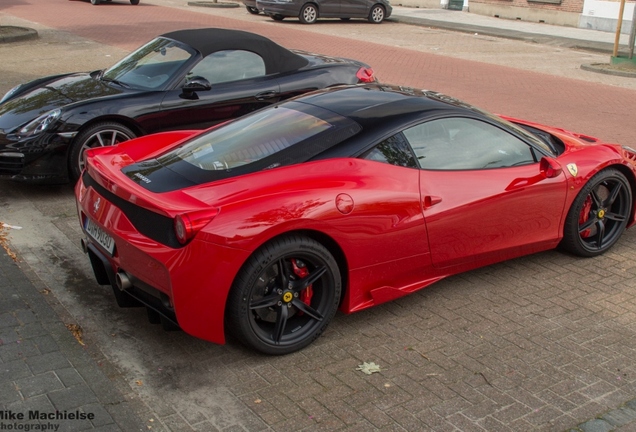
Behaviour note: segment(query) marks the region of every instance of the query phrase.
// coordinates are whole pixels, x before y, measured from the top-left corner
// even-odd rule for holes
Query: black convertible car
[[[183,30],[164,34],[147,43],[110,68],[89,73],[75,73],[47,77],[14,87],[0,101],[0,178],[37,183],[67,182],[78,178],[84,165],[84,149],[116,144],[145,134],[178,129],[203,129],[291,97],[311,91],[336,85],[376,81],[372,69],[367,65],[356,61],[285,49],[267,38],[242,31],[210,28]]]

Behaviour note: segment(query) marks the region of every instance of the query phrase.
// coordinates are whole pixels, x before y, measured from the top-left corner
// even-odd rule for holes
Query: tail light
[[[184,245],[188,242],[220,212],[217,208],[203,210],[177,215],[174,220],[174,227],[177,240]]]
[[[81,203],[84,199],[87,189],[82,178],[80,178],[75,186],[77,195],[77,199],[78,203]]]
[[[373,69],[371,68],[361,67],[356,74],[357,79],[358,78],[359,82],[366,83],[371,83],[376,81],[376,78],[375,78]]]

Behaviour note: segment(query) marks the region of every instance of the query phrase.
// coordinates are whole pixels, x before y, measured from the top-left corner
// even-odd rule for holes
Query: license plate
[[[92,239],[96,241],[100,245],[112,256],[114,251],[115,245],[114,239],[93,222],[90,218],[86,218],[86,224],[85,229]]]

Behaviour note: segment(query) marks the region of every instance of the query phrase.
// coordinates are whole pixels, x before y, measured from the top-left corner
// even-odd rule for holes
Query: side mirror
[[[199,76],[195,76],[190,78],[182,88],[182,92],[180,96],[185,99],[198,99],[196,92],[203,91],[208,91],[212,88],[211,84],[208,80],[203,77]]]
[[[526,178],[518,178],[513,180],[505,189],[507,191],[524,188],[535,184],[549,178],[557,178],[562,172],[561,166],[555,159],[548,157],[542,157],[539,166],[540,172],[532,177]]]
[[[540,171],[542,175],[546,178],[554,178],[559,176],[562,172],[562,168],[560,164],[554,159],[549,157],[542,157],[540,163]]]

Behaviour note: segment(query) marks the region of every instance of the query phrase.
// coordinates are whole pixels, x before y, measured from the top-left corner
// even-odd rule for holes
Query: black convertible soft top
[[[299,69],[307,65],[309,60],[296,54],[268,39],[256,34],[238,30],[214,28],[205,28],[203,29],[190,29],[175,31],[161,35],[161,37],[169,38],[187,44],[201,53],[203,57],[218,51],[229,50],[246,50],[256,53],[264,59],[267,74],[287,72]]]

